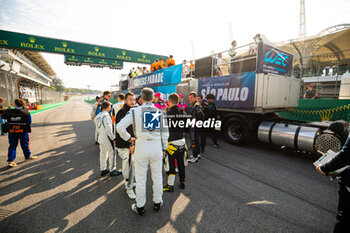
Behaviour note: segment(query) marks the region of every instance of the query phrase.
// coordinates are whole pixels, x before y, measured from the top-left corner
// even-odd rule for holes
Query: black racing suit
[[[202,154],[205,152],[206,142],[206,136],[208,135],[209,131],[209,129],[203,128],[199,129],[198,130],[200,137],[200,150]],[[203,100],[202,100],[201,104],[200,102],[202,113],[204,114],[203,119],[204,120],[208,119],[208,105],[207,101]]]
[[[167,113],[168,121],[168,125],[173,124],[169,126],[169,133],[167,153],[169,166],[169,171],[167,171],[168,179],[168,185],[173,185],[173,181],[169,182],[171,175],[175,176],[176,172],[175,171],[175,160],[177,161],[177,165],[179,172],[179,178],[180,182],[185,183],[185,153],[187,153],[187,149],[184,137],[185,129],[184,127],[180,128],[178,122],[181,121],[186,122],[185,112],[180,108],[176,105],[169,109]],[[176,144],[175,141],[178,141],[183,139],[184,143]],[[175,125],[176,123],[176,127],[171,127]],[[172,121],[172,123],[169,122]]]
[[[197,158],[200,153],[200,142],[199,144],[200,129],[195,126],[190,129],[192,149],[192,154],[194,158]],[[200,103],[197,101],[195,101],[192,105],[190,111],[191,118],[197,120],[204,120],[204,114],[201,107]]]
[[[209,119],[214,119],[216,120],[218,115],[215,103],[211,102],[208,102],[208,119],[211,118]],[[215,128],[210,128],[208,131],[211,136],[213,143],[213,144],[217,145],[218,144],[217,141],[217,137]]]
[[[116,114],[115,124],[118,124],[125,116],[128,112],[129,112],[130,108],[127,104],[124,104],[122,108],[118,111],[117,116]],[[130,148],[130,147],[132,144],[130,142],[126,141],[123,140],[117,132],[116,134],[116,147],[119,148]],[[127,129],[127,132],[132,136],[130,137],[135,137],[132,124],[131,126],[130,124]]]

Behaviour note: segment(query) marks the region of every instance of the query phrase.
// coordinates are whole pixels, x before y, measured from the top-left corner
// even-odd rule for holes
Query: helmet
[[[178,96],[181,98],[183,98],[183,95],[179,93]]]

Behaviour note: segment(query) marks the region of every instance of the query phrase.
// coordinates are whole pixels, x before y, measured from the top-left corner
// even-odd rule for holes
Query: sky
[[[276,42],[297,38],[299,33],[299,16],[300,0],[231,0],[199,1],[179,0],[175,1],[113,0],[0,0],[0,29],[5,30],[55,38],[89,43],[106,46],[164,55],[172,54],[177,62],[207,56],[212,51],[218,52],[229,49],[231,41],[228,25],[232,25],[232,36],[237,42],[238,46],[250,43],[254,35],[258,33],[263,34],[269,41]],[[63,55],[51,54],[44,53],[43,55],[67,87],[87,88],[89,84],[91,89],[108,90],[111,84],[117,84],[121,73],[128,73],[129,69],[139,64],[124,63],[124,70],[120,71],[103,68],[92,68],[88,66],[65,66]],[[308,36],[314,35],[326,28],[339,24],[350,23],[350,0],[305,0],[306,16],[306,31]],[[192,52],[191,40],[195,49],[195,58]]]

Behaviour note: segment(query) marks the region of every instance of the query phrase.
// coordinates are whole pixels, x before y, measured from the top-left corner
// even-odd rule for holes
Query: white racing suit
[[[98,141],[100,148],[100,170],[102,171],[107,169],[107,158],[109,162],[109,170],[112,171],[116,170],[116,163],[115,148],[113,140],[115,140],[115,136],[113,132],[113,129],[112,120],[110,116],[107,112],[103,110],[100,114],[98,114],[96,118],[96,122],[98,129]]]
[[[98,140],[98,128],[96,124],[96,115],[97,117],[96,112],[98,107],[98,103],[96,102],[93,106],[92,108],[91,117],[93,119],[95,126],[95,136],[94,138],[96,143]]]
[[[121,157],[122,161],[122,173],[125,180],[125,188],[127,189],[131,189],[134,187],[135,177],[135,165],[134,156],[129,154],[129,148],[118,148],[118,155]]]
[[[145,206],[146,200],[146,186],[148,165],[150,166],[153,185],[153,203],[162,203],[163,186],[162,175],[162,165],[163,151],[165,151],[167,147],[169,134],[168,132],[168,128],[163,127],[163,120],[166,116],[165,112],[156,108],[152,103],[146,102],[140,107],[131,109],[128,113],[117,125],[117,131],[121,137],[126,141],[130,140],[131,136],[125,129],[132,123],[136,137],[134,157],[135,163],[136,195],[136,205],[140,208]]]

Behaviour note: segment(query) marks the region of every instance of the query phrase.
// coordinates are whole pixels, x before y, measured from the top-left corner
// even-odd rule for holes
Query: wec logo
[[[273,51],[268,51],[265,56],[264,61],[266,62],[273,63],[278,65],[287,66],[286,61],[289,57],[290,56],[283,54],[285,53],[279,53],[277,54],[271,52]],[[273,55],[275,54],[275,56]]]

